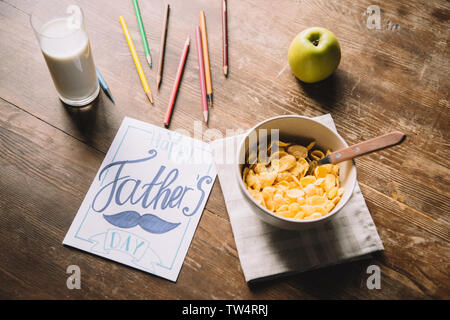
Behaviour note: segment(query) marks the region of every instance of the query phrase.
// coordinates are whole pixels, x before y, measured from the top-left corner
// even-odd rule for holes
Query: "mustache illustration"
[[[131,228],[138,225],[144,230],[150,233],[156,234],[160,234],[165,233],[175,228],[182,223],[172,223],[162,219],[152,214],[145,214],[141,216],[138,212],[134,211],[124,211],[119,213],[111,215],[107,215],[103,214],[103,217],[111,224],[118,227],[123,228]]]

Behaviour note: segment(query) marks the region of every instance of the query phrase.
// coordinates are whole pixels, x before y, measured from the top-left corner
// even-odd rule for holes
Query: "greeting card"
[[[214,182],[216,173],[211,150],[208,144],[184,135],[129,118],[125,117],[63,242],[65,244],[174,281],[176,280]]]

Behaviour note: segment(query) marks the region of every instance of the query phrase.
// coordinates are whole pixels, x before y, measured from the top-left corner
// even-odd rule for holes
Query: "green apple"
[[[324,28],[318,27],[313,27],[304,30],[295,37],[290,46],[288,54],[288,60],[291,68],[295,76],[300,80],[307,83],[312,83],[320,81],[331,75],[339,65],[341,56],[340,47],[339,43],[335,35],[330,31]]]

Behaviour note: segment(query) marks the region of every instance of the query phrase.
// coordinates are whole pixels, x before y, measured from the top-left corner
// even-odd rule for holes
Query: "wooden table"
[[[223,78],[222,67],[220,1],[172,0],[163,80],[159,93],[155,91],[162,19],[163,1],[141,0],[140,5],[155,64],[152,70],[144,66],[155,96],[155,106],[150,106],[142,89],[118,20],[119,14],[125,17],[142,62],[144,54],[131,1],[81,1],[96,63],[111,88],[116,104],[112,104],[103,93],[95,103],[86,109],[65,108],[58,99],[48,71],[29,23],[29,16],[35,1],[1,0],[0,8],[0,298],[87,299],[107,298],[166,299],[282,299],[349,298],[353,299],[450,298],[450,188],[449,24],[450,6],[448,1],[377,1],[381,9],[380,29],[368,28],[366,10],[374,1],[253,0],[229,2],[229,78]],[[210,113],[210,126],[225,135],[226,129],[246,129],[269,117],[286,114],[313,116],[331,113],[341,134],[348,143],[354,143],[394,130],[404,131],[408,137],[402,145],[357,159],[358,179],[385,248],[372,259],[344,264],[250,286],[244,280],[220,186],[216,181],[176,284],[148,274],[62,245],[62,241],[124,116],[128,116],[161,126],[184,42],[188,34],[194,39],[194,29],[201,9],[206,13],[214,93],[214,108]],[[319,84],[305,85],[295,80],[287,63],[287,52],[290,42],[297,33],[309,26],[322,26],[334,31],[342,47],[342,63],[333,76]],[[182,128],[193,134],[193,122],[201,119],[201,101],[195,48],[191,48],[170,129]],[[66,268],[73,263],[81,268],[81,290],[68,290]],[[381,289],[369,290],[366,286],[368,265],[378,265],[381,270]]]

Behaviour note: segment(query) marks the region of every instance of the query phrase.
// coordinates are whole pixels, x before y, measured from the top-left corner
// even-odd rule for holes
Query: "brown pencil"
[[[165,49],[167,33],[168,24],[168,20],[170,8],[169,4],[166,4],[166,5],[163,24],[162,31],[160,50],[157,78],[157,88],[159,91],[160,84],[162,79],[162,75],[164,60]]]
[[[210,68],[210,64],[208,48],[208,44],[206,26],[205,16],[205,12],[201,11],[199,15],[200,19],[200,25],[202,45],[203,55],[204,66],[207,96],[209,102],[209,106],[211,109],[213,100],[212,89],[212,84]]]
[[[222,0],[222,25],[223,55],[223,71],[225,76],[229,75],[228,74],[228,54],[227,33],[227,2],[226,0]]]

